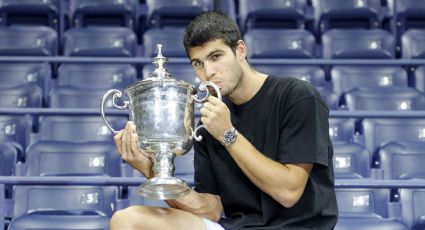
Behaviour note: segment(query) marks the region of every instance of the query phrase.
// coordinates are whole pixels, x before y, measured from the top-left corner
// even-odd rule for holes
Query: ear
[[[234,51],[236,51],[236,55],[239,61],[241,61],[245,59],[247,55],[247,49],[246,45],[243,40],[239,40],[237,44],[236,50]]]

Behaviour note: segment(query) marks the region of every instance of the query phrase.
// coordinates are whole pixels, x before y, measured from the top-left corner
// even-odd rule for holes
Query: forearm
[[[272,160],[265,156],[254,147],[243,135],[239,134],[236,142],[226,147],[232,157],[247,177],[260,189],[284,206],[289,207],[293,206],[303,193],[310,171],[303,170],[293,165],[289,166]]]
[[[167,204],[174,208],[175,208],[189,212],[204,218],[206,218],[216,222],[220,219],[223,208],[222,207],[221,201],[219,196],[214,195],[206,193],[199,193],[193,190],[191,190],[189,194],[185,196],[172,200],[166,200]]]

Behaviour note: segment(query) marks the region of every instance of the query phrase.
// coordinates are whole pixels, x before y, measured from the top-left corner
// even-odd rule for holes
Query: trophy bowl
[[[101,114],[106,124],[115,135],[118,132],[110,126],[106,118],[104,109],[107,99],[112,95],[112,103],[117,109],[129,109],[129,119],[135,123],[138,139],[139,147],[151,157],[153,161],[153,167],[154,177],[146,181],[140,186],[139,193],[143,196],[152,199],[158,199],[163,200],[172,199],[189,194],[190,188],[187,183],[180,179],[174,177],[174,158],[186,154],[192,147],[193,139],[199,141],[203,138],[195,133],[204,126],[201,125],[194,129],[194,102],[203,103],[210,94],[206,87],[212,87],[216,92],[218,98],[221,99],[221,94],[218,86],[211,82],[201,82],[198,89],[206,92],[206,96],[199,99],[195,87],[187,82],[175,80],[171,75],[164,67],[167,62],[167,58],[163,57],[161,51],[162,45],[158,44],[158,56],[152,59],[157,68],[151,73],[149,78],[132,84],[127,87],[124,92],[129,100],[125,101],[123,105],[116,105],[115,99],[122,96],[122,92],[116,89],[112,89],[106,92],[102,99],[101,110]]]

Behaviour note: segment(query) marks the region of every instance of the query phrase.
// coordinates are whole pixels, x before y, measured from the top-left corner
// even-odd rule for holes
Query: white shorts
[[[205,224],[207,230],[225,230],[221,225],[208,219],[204,218],[202,218]]]

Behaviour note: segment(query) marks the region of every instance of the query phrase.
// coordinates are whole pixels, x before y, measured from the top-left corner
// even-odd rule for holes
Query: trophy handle
[[[207,81],[205,82],[201,82],[201,83],[198,88],[201,92],[206,91],[206,96],[200,99],[199,99],[197,95],[192,95],[193,100],[198,103],[202,103],[205,102],[210,95],[209,91],[207,90],[207,86],[209,86],[213,88],[216,92],[217,98],[221,100],[222,100],[222,96],[220,90],[220,88],[215,84],[211,82]],[[192,133],[191,138],[195,139],[196,141],[200,141],[202,140],[202,136],[201,135],[197,135],[197,131],[202,128],[206,128],[205,127],[204,125],[199,125],[199,126],[194,129],[196,130],[192,130],[191,128]]]
[[[117,132],[119,131],[114,130],[106,119],[106,116],[104,110],[107,99],[111,94],[113,95],[112,102],[114,106],[115,107],[121,110],[123,110],[127,108],[129,104],[129,101],[124,101],[124,105],[120,106],[115,103],[115,100],[118,96],[119,98],[122,96],[122,92],[116,89],[110,89],[112,90],[108,90],[104,95],[102,99],[101,108],[101,114],[104,121],[109,129],[115,134],[119,133]]]

